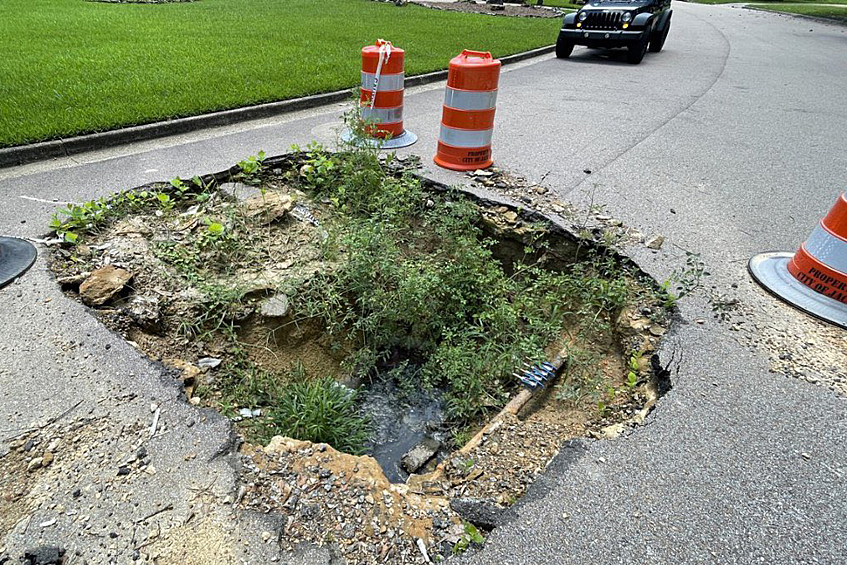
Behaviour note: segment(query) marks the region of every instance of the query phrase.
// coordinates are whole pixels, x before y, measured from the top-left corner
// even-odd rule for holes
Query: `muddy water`
[[[391,482],[405,482],[409,475],[402,466],[401,459],[407,452],[416,446],[427,436],[431,437],[445,443],[447,434],[439,430],[444,418],[440,393],[436,391],[431,393],[421,390],[405,393],[398,388],[391,379],[381,379],[364,388],[361,394],[361,408],[372,420],[374,429],[371,440],[366,447],[366,453],[374,457],[380,465]],[[437,457],[442,455],[440,450]]]

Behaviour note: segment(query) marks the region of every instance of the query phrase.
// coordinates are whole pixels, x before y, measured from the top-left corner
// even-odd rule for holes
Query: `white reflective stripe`
[[[361,115],[364,120],[372,120],[384,124],[400,122],[403,118],[403,107],[387,108],[371,108],[365,107],[361,109]]]
[[[487,146],[491,144],[493,129],[483,130],[467,130],[452,128],[446,126],[442,124],[440,131],[440,142],[456,147],[461,147],[474,148]]]
[[[458,90],[447,87],[445,94],[444,105],[448,107],[463,110],[485,110],[495,108],[497,96],[497,90],[489,91],[474,91]]]
[[[381,74],[378,87],[378,91],[395,91],[404,89],[404,73],[398,73],[396,74]],[[374,73],[367,73],[363,71],[361,73],[361,84],[363,89],[370,91],[372,90],[376,76]]]
[[[804,246],[807,252],[819,261],[833,269],[847,274],[847,241],[843,240],[832,234],[819,224],[806,241]]]

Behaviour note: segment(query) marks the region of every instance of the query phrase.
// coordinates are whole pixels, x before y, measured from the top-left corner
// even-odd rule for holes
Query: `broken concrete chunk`
[[[99,306],[105,304],[122,290],[132,277],[130,272],[112,265],[107,265],[92,272],[90,276],[80,285],[79,291],[83,302],[91,306]]]
[[[245,201],[246,211],[247,216],[258,220],[263,224],[270,224],[282,218],[285,214],[291,210],[293,203],[291,196],[274,191],[266,191],[265,193],[252,196]]]
[[[288,297],[284,294],[278,293],[262,301],[260,308],[260,314],[266,318],[281,318],[286,316],[290,310],[290,303]]]
[[[414,473],[426,464],[437,452],[442,445],[439,441],[429,437],[425,437],[422,441],[403,456],[401,460],[403,466],[407,472]]]

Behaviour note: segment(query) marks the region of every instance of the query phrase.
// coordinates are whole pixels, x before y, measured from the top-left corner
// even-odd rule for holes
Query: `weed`
[[[669,308],[673,308],[678,300],[702,287],[702,280],[704,276],[709,276],[710,274],[706,269],[705,263],[700,258],[700,254],[689,251],[685,251],[686,257],[686,266],[682,269],[675,269],[667,279],[661,285],[666,294],[665,306]],[[671,292],[671,287],[675,287],[675,291]]]
[[[638,376],[640,369],[640,363],[643,353],[642,351],[637,351],[630,356],[627,365],[628,370],[625,385],[630,389],[635,387],[638,382]]]
[[[275,399],[272,406],[267,412],[276,432],[298,439],[329,444],[339,450],[356,454],[361,453],[370,431],[370,422],[357,412],[355,391],[337,383],[331,376],[322,378],[302,380],[289,385],[280,397]]]
[[[240,171],[236,174],[236,178],[247,184],[259,184],[260,180],[259,175],[264,168],[265,151],[259,151],[258,155],[248,157],[247,159],[240,161],[237,165]]]
[[[471,544],[481,544],[484,542],[484,538],[477,528],[474,525],[467,521],[463,521],[464,533],[454,545],[452,552],[455,554],[460,554],[465,552],[469,548]]]
[[[193,201],[200,202],[207,200],[209,196],[207,185],[203,184],[198,177],[194,177],[199,181],[192,186],[184,184],[178,176],[167,184],[161,184],[153,187],[115,193],[108,198],[95,199],[79,204],[69,204],[52,215],[49,227],[62,241],[74,244],[79,243],[81,235],[97,233],[109,223],[130,213],[148,210],[159,210],[162,214],[171,212],[175,206]]]

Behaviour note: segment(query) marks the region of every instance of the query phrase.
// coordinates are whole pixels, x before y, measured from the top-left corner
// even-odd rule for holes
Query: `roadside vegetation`
[[[406,50],[406,74],[414,75],[447,67],[449,59],[466,48],[488,50],[498,57],[550,44],[555,40],[556,21],[536,18],[499,18],[362,0],[287,0],[283,2],[211,0],[153,5],[86,2],[79,0],[4,0],[2,6],[3,32],[0,36],[0,73],[0,147],[14,145],[342,89],[355,85],[359,78],[361,47],[383,37]]]
[[[749,6],[771,6],[771,9],[777,11],[789,11],[788,9],[796,5],[811,4],[828,4],[847,5],[847,0],[757,0],[753,3],[746,3]],[[737,0],[687,0],[693,3],[711,4],[745,3]]]

